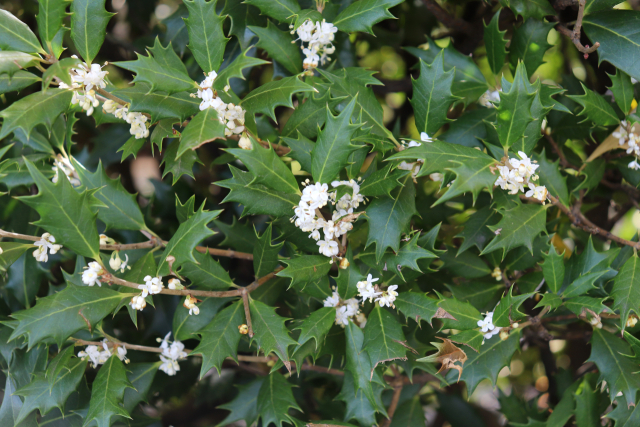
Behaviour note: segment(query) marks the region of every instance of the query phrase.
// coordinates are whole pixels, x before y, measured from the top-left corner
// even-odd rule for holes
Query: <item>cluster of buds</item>
[[[99,101],[96,96],[94,88],[102,89],[106,87],[105,77],[109,73],[106,71],[102,71],[102,67],[98,64],[88,64],[84,62],[73,68],[69,72],[72,84],[70,86],[63,82],[58,83],[60,88],[74,90],[72,101],[73,104],[79,104],[89,117],[92,114],[95,108],[99,106]],[[76,55],[71,56],[77,59]],[[105,62],[105,66],[108,64]]]
[[[128,265],[128,256],[126,253],[124,262],[119,256],[119,251],[113,251],[110,258],[109,263],[110,267],[115,271],[120,270],[121,273],[124,273],[126,269],[131,270],[131,266]]]
[[[103,105],[103,110],[105,113],[112,114],[116,117],[130,124],[130,134],[134,136],[137,139],[142,139],[149,136],[148,119],[143,113],[135,112],[129,112],[129,107],[121,105],[111,100],[106,100]]]
[[[547,200],[548,194],[547,190],[545,186],[536,186],[535,182],[539,177],[535,172],[539,166],[536,161],[533,161],[523,152],[519,150],[518,155],[521,159],[513,158],[503,158],[503,163],[497,165],[496,168],[500,175],[494,184],[499,186],[504,190],[508,190],[510,194],[517,194],[519,191],[525,193],[525,197],[532,197],[540,201],[544,204]],[[529,191],[525,192],[524,185],[528,185]]]
[[[351,298],[347,300],[342,300],[337,292],[334,290],[331,296],[326,298],[324,302],[324,307],[336,307],[336,312],[335,323],[343,328],[349,324],[349,320],[352,319],[363,329],[366,324],[366,316],[360,310],[359,301],[355,298]]]
[[[620,128],[611,135],[615,138],[617,138],[620,146],[627,146],[626,154],[633,154],[636,158],[628,164],[629,169],[640,170],[640,164],[638,160],[640,154],[640,135],[635,133],[632,126],[626,121],[621,121]]]
[[[291,43],[295,43],[298,39],[302,42],[301,47],[302,51],[305,56],[303,63],[303,68],[311,73],[313,69],[317,67],[319,63],[323,65],[331,59],[327,56],[335,52],[335,48],[333,41],[338,28],[331,23],[327,23],[326,20],[314,23],[311,19],[308,19],[296,29],[291,25],[291,34],[297,33],[298,38]]]
[[[500,102],[500,91],[498,90],[490,91],[492,90],[487,90],[478,100],[479,104],[487,108],[495,108],[495,104]]]
[[[626,327],[631,328],[635,327],[638,321],[638,316],[633,314],[632,314],[630,315],[629,315],[626,321]]]
[[[162,363],[159,369],[168,375],[171,376],[175,375],[180,369],[178,361],[187,357],[187,354],[184,350],[185,347],[183,343],[179,341],[174,341],[170,343],[168,339],[172,333],[170,332],[161,340],[158,338],[162,352],[160,356]]]
[[[144,277],[145,285],[138,285],[138,287],[142,292],[140,295],[134,296],[129,304],[136,310],[143,310],[146,306],[146,302],[145,298],[149,295],[159,294],[164,287],[161,277],[153,277],[149,275]]]
[[[496,266],[490,275],[496,279],[496,281],[501,281],[502,279],[502,272],[500,268],[501,267]]]
[[[40,239],[34,242],[34,245],[39,248],[32,253],[34,257],[38,262],[47,262],[49,253],[52,255],[57,253],[62,247],[62,245],[56,244],[56,239],[51,234],[47,232],[42,235]]]
[[[63,173],[74,187],[81,185],[78,175],[75,169],[68,158],[64,157],[60,154],[56,154],[58,155],[54,158],[54,165],[52,169],[55,173],[52,179],[53,184],[58,182],[59,172]]]
[[[94,261],[89,263],[87,267],[84,267],[84,270],[82,274],[82,279],[83,283],[89,286],[93,286],[97,284],[101,288],[100,276],[102,276],[105,272],[102,266],[97,262]]]
[[[216,110],[218,118],[221,123],[225,125],[225,136],[241,135],[245,130],[245,116],[246,112],[243,108],[232,103],[224,103],[217,93],[213,86],[217,74],[214,70],[205,75],[205,79],[200,82],[198,92],[190,96],[196,97],[202,100],[199,107],[200,111],[210,108]],[[243,135],[244,139],[241,139],[241,148],[247,149],[251,149],[250,142],[244,133]],[[229,90],[227,85],[224,90]]]
[[[112,350],[109,348],[107,339],[105,338],[102,343],[103,350],[100,350],[98,346],[94,345],[90,345],[85,348],[85,350],[79,352],[77,356],[82,359],[89,358],[94,369],[99,365],[106,363],[111,356],[114,354],[121,360],[128,364],[130,359],[126,358],[127,351],[125,347],[121,345],[114,345]],[[115,353],[112,351],[116,349]]]

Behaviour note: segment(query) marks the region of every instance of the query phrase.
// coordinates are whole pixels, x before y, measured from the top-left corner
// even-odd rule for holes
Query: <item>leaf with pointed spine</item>
[[[417,243],[420,236],[416,234],[407,242],[403,243],[398,252],[387,251],[378,262],[375,257],[375,251],[371,249],[363,251],[359,253],[359,259],[367,265],[379,271],[385,265],[388,272],[390,271],[399,276],[403,281],[407,281],[402,273],[402,268],[407,267],[421,274],[422,272],[417,262],[419,259],[432,258],[438,258],[434,253],[418,246]]]
[[[30,309],[16,312],[12,316],[19,322],[9,340],[28,334],[29,348],[50,337],[59,345],[70,336],[79,330],[88,329],[88,324],[94,325],[111,313],[125,295],[107,288],[92,287],[68,285],[64,290],[55,294],[39,299],[34,307]]]
[[[7,51],[18,51],[28,53],[41,54],[45,53],[37,38],[27,25],[21,21],[12,14],[3,8],[0,12],[0,50]]]
[[[50,53],[53,53],[53,48],[52,43],[58,33],[63,27],[63,20],[67,15],[66,8],[72,2],[68,0],[38,0],[39,5],[37,17],[38,30],[40,38],[44,44],[48,47]]]
[[[371,403],[365,395],[363,390],[356,390],[356,385],[353,377],[348,371],[345,374],[340,394],[334,399],[344,401],[346,408],[344,419],[350,421],[356,419],[360,426],[372,426],[377,424],[375,413],[380,413],[384,416],[386,413],[384,406],[381,400],[381,394],[384,388],[381,384],[373,384],[372,389],[375,403]],[[332,424],[353,427],[353,424],[343,423],[339,424],[335,421],[331,421]]]
[[[302,411],[296,402],[292,390],[293,386],[278,372],[273,372],[267,376],[261,386],[258,394],[256,403],[259,416],[264,426],[268,426],[272,423],[281,427],[283,422],[295,425],[295,419],[288,415],[288,411],[291,409]]]
[[[27,250],[35,248],[33,244],[25,244],[14,242],[0,242],[0,248],[2,251],[0,254],[0,272],[6,272],[9,267],[24,254]]]
[[[42,417],[55,408],[62,410],[67,399],[71,393],[75,391],[84,374],[88,362],[78,358],[73,358],[66,363],[62,372],[55,378],[51,384],[45,377],[44,373],[37,373],[30,383],[16,391],[15,394],[25,398],[24,403],[17,418],[16,423],[20,422],[36,409],[38,409]]]
[[[393,165],[390,164],[375,172],[365,179],[360,185],[360,194],[371,197],[387,196],[391,196],[391,191],[401,184],[400,179],[410,172],[409,171],[397,169],[391,172]]]
[[[286,137],[282,138],[290,149],[288,156],[299,162],[303,171],[311,172],[312,168],[312,158],[311,154],[315,146],[315,142],[311,141],[301,133],[298,131],[297,139]],[[306,105],[310,103],[309,101],[302,105]]]
[[[613,401],[620,392],[628,402],[634,402],[637,392],[640,388],[640,379],[637,375],[629,374],[637,371],[637,364],[630,358],[626,356],[632,354],[629,344],[622,340],[618,337],[602,329],[594,328],[591,340],[591,355],[587,361],[595,363],[600,373],[602,379],[607,382],[610,399]]]
[[[517,321],[523,318],[526,315],[518,310],[524,301],[534,295],[534,293],[528,293],[516,296],[512,295],[513,291],[513,287],[511,287],[504,297],[503,296],[493,312],[493,325],[501,327],[507,327],[511,325],[511,321]]]
[[[289,354],[288,347],[296,342],[291,338],[287,329],[284,324],[287,319],[278,315],[274,308],[256,300],[250,300],[250,310],[252,319],[254,334],[254,338],[257,342],[259,348],[263,350],[265,355],[274,352],[282,361],[289,371],[290,369]]]
[[[251,184],[261,184],[280,192],[301,195],[298,184],[291,170],[275,152],[274,147],[264,148],[259,144],[252,140],[253,149],[249,150],[239,148],[225,150],[241,160],[250,171],[254,178]]]
[[[253,6],[246,4],[241,0],[226,0],[223,9],[221,13],[228,16],[231,22],[229,31],[229,35],[235,35],[242,49],[247,49],[251,44],[255,36],[248,28],[250,26],[263,26],[267,21],[266,15],[260,15],[260,11]]]
[[[502,31],[499,30],[499,24],[500,10],[497,11],[488,25],[484,24],[485,27],[484,38],[489,65],[494,75],[498,75],[503,66],[506,56],[506,49],[507,40],[504,39],[504,35],[506,34],[506,30]]]
[[[189,18],[184,18],[189,36],[189,48],[193,54],[197,62],[205,73],[212,71],[217,71],[222,63],[225,47],[229,39],[224,36],[223,28],[224,18],[216,13],[216,8],[217,0],[185,0],[185,4],[189,12]]]
[[[529,124],[533,119],[530,112],[533,101],[535,97],[535,93],[529,92],[528,75],[524,65],[521,61],[517,67],[513,82],[508,92],[501,92],[500,98],[500,102],[497,108],[497,123],[496,127],[499,140],[503,147],[509,148],[524,136],[525,130]]]
[[[470,219],[465,222],[463,230],[455,237],[463,238],[464,240],[459,249],[456,256],[458,256],[474,245],[480,250],[483,249],[487,242],[489,242],[494,235],[488,227],[490,225],[494,225],[499,219],[498,213],[494,210],[487,206],[479,210],[468,218]]]
[[[196,251],[194,255],[196,260],[196,263],[189,261],[185,262],[180,270],[180,274],[188,278],[192,283],[200,288],[215,290],[225,290],[235,285],[234,284],[227,271],[215,260],[207,253],[201,253]]]
[[[235,360],[237,356],[237,351],[238,345],[242,336],[238,331],[238,326],[244,323],[244,314],[242,301],[237,301],[215,315],[212,322],[199,332],[201,336],[201,341],[191,354],[202,354],[203,361],[200,373],[200,379],[214,366],[219,374],[222,364],[228,356]]]
[[[246,3],[257,7],[263,14],[273,18],[281,22],[286,22],[291,17],[301,10],[297,0],[246,0]]]
[[[163,178],[170,173],[173,175],[172,184],[175,185],[182,175],[186,175],[194,179],[193,168],[196,163],[202,163],[198,157],[196,151],[188,150],[178,157],[176,156],[179,145],[177,141],[173,141],[165,151],[161,164],[164,164]]]
[[[36,413],[21,422],[20,424],[16,423],[16,419],[23,405],[23,403],[20,397],[14,394],[16,389],[17,381],[10,371],[6,376],[6,380],[2,404],[0,407],[0,423],[2,426],[15,427],[37,427],[38,425]]]
[[[401,292],[396,298],[395,303],[399,311],[403,313],[408,318],[414,318],[418,323],[421,318],[431,324],[432,319],[436,314],[439,308],[439,304],[441,300],[428,297],[426,294],[414,292]]]
[[[110,13],[105,10],[105,0],[74,0],[71,4],[71,37],[77,50],[86,63],[90,64],[98,53],[104,41],[107,23],[114,14]]]
[[[0,74],[4,74],[6,73],[10,76],[12,76],[21,70],[37,65],[39,61],[38,57],[31,54],[13,51],[0,51]]]
[[[258,419],[259,414],[257,407],[257,402],[258,394],[266,377],[259,377],[244,385],[237,385],[238,390],[238,394],[233,400],[217,407],[232,412],[219,425],[228,425],[237,421],[244,420],[247,426],[252,426]]]
[[[259,236],[256,230],[257,241],[253,251],[254,276],[258,278],[264,276],[269,273],[273,272],[278,265],[278,254],[284,243],[284,242],[274,245],[272,245],[272,224],[270,223],[267,228],[261,236]]]
[[[138,83],[131,87],[112,92],[117,96],[130,102],[130,106],[129,111],[147,113],[151,115],[151,122],[155,122],[163,119],[177,119],[182,122],[199,111],[200,100],[191,98],[187,92],[181,92],[170,94],[163,92],[152,91],[151,85],[144,83]]]
[[[205,144],[213,141],[217,139],[225,139],[225,125],[218,120],[218,115],[215,109],[211,108],[207,108],[196,115],[189,123],[183,131],[180,137],[180,143],[176,155],[176,159],[182,156],[187,150],[194,150]]]
[[[345,371],[350,373],[353,377],[355,388],[355,392],[361,391],[364,395],[375,408],[376,400],[374,396],[371,379],[373,374],[373,370],[369,355],[363,349],[364,335],[361,329],[349,320],[349,324],[345,327],[346,341],[346,358]]]
[[[550,292],[557,294],[561,289],[564,279],[565,273],[564,258],[563,254],[559,254],[557,253],[554,245],[550,245],[549,253],[544,254],[543,252],[544,263],[541,264],[542,270],[546,284]]]
[[[213,88],[219,91],[223,91],[225,86],[230,84],[230,80],[233,78],[238,78],[245,80],[244,73],[243,75],[245,69],[265,64],[269,64],[269,62],[255,57],[247,56],[247,53],[254,48],[250,47],[239,55],[227,66],[223,70],[219,72],[213,84]],[[228,4],[229,0],[225,3]]]
[[[41,80],[39,77],[32,73],[22,70],[20,70],[11,75],[8,73],[0,74],[0,94],[8,93],[9,92],[18,91],[31,85]]]
[[[444,52],[441,51],[430,65],[420,60],[420,75],[418,79],[412,79],[414,97],[410,100],[415,112],[416,124],[419,132],[425,132],[429,135],[434,135],[442,126],[448,122],[447,115],[451,103],[455,101],[458,97],[453,96],[451,90],[454,78],[454,70],[444,71]]]
[[[518,61],[522,61],[526,69],[532,75],[543,62],[543,58],[546,52],[551,46],[547,41],[548,32],[554,27],[554,24],[535,19],[528,19],[520,26],[514,30],[509,49],[509,53],[512,69],[518,65]]]
[[[582,106],[583,108],[578,115],[581,116],[585,116],[585,121],[589,120],[595,124],[603,126],[617,125],[620,121],[615,111],[609,102],[603,97],[597,93],[589,89],[583,84],[581,83],[584,93],[583,95],[568,95],[568,97]]]
[[[142,213],[136,199],[136,196],[127,192],[119,179],[110,179],[102,166],[101,162],[99,162],[96,172],[92,173],[87,170],[79,163],[72,159],[80,181],[87,190],[97,190],[94,196],[106,206],[98,208],[98,218],[106,224],[107,229],[112,228],[127,230],[148,230]]]
[[[351,101],[338,116],[333,116],[327,106],[325,125],[324,129],[320,133],[311,155],[312,176],[316,182],[327,183],[331,182],[347,164],[349,154],[359,147],[350,143],[353,134],[360,125],[356,124],[351,124],[351,119],[354,109],[357,97],[354,97]]]
[[[126,370],[122,362],[116,355],[110,357],[106,363],[101,367],[92,385],[92,392],[88,412],[86,416],[84,426],[89,425],[92,421],[96,422],[98,427],[109,427],[111,424],[111,418],[115,416],[121,416],[128,419],[132,419],[123,407],[123,401],[125,390],[133,387],[126,375]]]
[[[175,340],[182,340],[193,339],[204,328],[213,321],[220,308],[229,303],[229,298],[205,298],[202,302],[197,304],[200,310],[200,314],[196,315],[189,314],[189,309],[183,306],[177,307],[173,316],[172,327],[173,335]]]
[[[53,78],[56,77],[68,85],[72,84],[70,75],[69,70],[75,67],[82,62],[79,59],[71,57],[72,58],[65,58],[61,60],[56,62],[47,68],[47,69],[43,74],[42,87],[43,92],[48,89]]]
[[[628,113],[631,110],[634,97],[634,87],[628,74],[616,68],[616,74],[614,75],[608,74],[612,82],[611,91],[617,104],[624,114]]]
[[[57,89],[50,89],[43,92],[38,92],[27,96],[13,103],[8,107],[1,111],[0,115],[3,119],[2,127],[0,130],[0,139],[5,137],[17,129],[21,129],[28,137],[37,125],[42,124],[49,130],[59,115],[67,110],[71,101],[72,91]]]
[[[327,274],[331,267],[330,263],[331,259],[322,255],[305,255],[298,257],[283,261],[288,266],[283,270],[276,274],[281,277],[287,277],[292,279],[290,286],[302,291],[308,283],[316,281]]]
[[[444,328],[449,329],[449,328],[461,330],[474,329],[478,328],[477,321],[482,319],[483,317],[479,311],[472,305],[470,303],[461,301],[455,298],[444,298],[436,291],[437,296],[441,299],[439,305],[448,315],[441,318]]]
[[[349,5],[333,20],[333,24],[340,30],[348,33],[355,32],[365,32],[369,34],[373,34],[372,26],[386,19],[395,17],[387,10],[403,2],[400,0],[360,0]]]
[[[624,332],[627,319],[631,311],[637,314],[640,314],[640,283],[640,259],[637,255],[633,255],[627,260],[614,280],[614,285],[611,291],[611,297],[614,301],[612,308],[615,310],[620,310],[620,319],[622,331]]]
[[[230,192],[221,203],[232,202],[237,202],[244,206],[241,217],[248,215],[264,214],[279,217],[285,216],[289,217],[293,215],[293,209],[298,203],[300,199],[297,194],[286,193],[273,190],[263,185],[252,183],[256,180],[250,172],[245,172],[231,165],[228,165],[233,177],[223,181],[215,182],[218,186],[230,189]]]
[[[196,84],[189,76],[185,66],[181,59],[177,56],[170,43],[167,47],[163,47],[157,36],[153,47],[147,49],[148,56],[143,56],[139,54],[136,60],[132,61],[116,62],[113,64],[136,73],[133,82],[136,83],[141,82],[148,83],[153,91],[161,91],[170,94],[195,88]]]
[[[548,159],[545,154],[545,149],[543,149],[540,155],[533,156],[538,161],[539,167],[536,172],[539,176],[539,185],[545,185],[550,194],[557,198],[566,206],[570,206],[570,200],[565,177],[560,173],[559,160],[553,162]]]
[[[319,130],[324,126],[327,115],[326,110],[327,105],[332,112],[338,104],[344,100],[344,98],[331,98],[331,93],[328,89],[317,98],[315,92],[309,96],[304,103],[299,104],[284,126],[281,135],[286,141],[296,136],[300,141],[300,134],[307,138],[315,138],[318,134]]]
[[[102,204],[95,199],[94,192],[86,190],[81,194],[74,190],[70,182],[66,179],[61,179],[55,184],[46,178],[36,167],[33,163],[25,160],[27,167],[39,190],[38,195],[21,197],[20,200],[37,211],[40,215],[40,219],[35,224],[40,226],[49,232],[57,239],[57,243],[65,246],[79,254],[99,260],[99,238],[95,221],[96,215],[88,207]]]
[[[204,211],[204,201],[199,210],[192,216],[179,226],[177,231],[166,245],[161,259],[158,265],[157,276],[167,276],[173,268],[174,272],[180,266],[186,262],[198,263],[193,256],[194,248],[203,240],[216,234],[206,226],[215,219],[223,211]],[[167,259],[170,255],[175,258],[171,267]]]
[[[499,234],[483,249],[482,254],[489,253],[498,249],[503,249],[502,260],[508,251],[519,246],[526,246],[532,254],[533,252],[532,244],[535,238],[541,233],[546,231],[546,210],[544,206],[532,204],[524,204],[502,212],[503,217],[497,224],[489,227],[494,233],[500,228]]]
[[[260,40],[256,44],[257,47],[263,49],[268,53],[270,58],[276,61],[292,74],[299,74],[302,70],[302,64],[301,51],[297,44],[291,43],[291,34],[286,31],[282,31],[271,21],[267,21],[267,28],[252,26],[246,27],[258,36]]]
[[[241,101],[240,106],[252,114],[265,114],[273,120],[277,122],[274,109],[278,106],[284,106],[289,108],[293,108],[292,94],[296,93],[311,92],[315,91],[314,87],[302,82],[297,76],[293,76],[274,81],[272,81],[260,86],[252,91]]]
[[[315,341],[316,352],[324,342],[325,338],[335,321],[336,309],[333,307],[323,307],[312,312],[300,325],[293,330],[298,329],[301,331],[297,342],[301,345],[312,339],[316,340]]]
[[[364,338],[362,352],[368,354],[371,364],[372,371],[380,363],[400,359],[406,359],[406,354],[408,349],[404,344],[406,340],[400,324],[393,315],[383,308],[376,304],[375,308],[369,313],[364,331]]]

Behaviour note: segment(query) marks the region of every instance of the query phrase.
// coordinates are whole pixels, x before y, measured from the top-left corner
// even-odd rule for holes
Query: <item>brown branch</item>
[[[473,25],[461,19],[452,16],[445,10],[434,0],[422,0],[428,10],[433,14],[435,18],[446,26],[452,29],[469,35],[473,35],[475,31]]]
[[[561,149],[553,138],[548,133],[544,132],[544,136],[550,144],[555,152],[558,156],[562,167],[566,168],[579,169],[570,163],[566,158],[564,154]]]
[[[622,184],[613,183],[603,179],[600,183],[607,187],[611,189],[623,191],[624,192],[633,199],[640,198],[640,190],[628,185]],[[636,203],[637,205],[637,200]]]
[[[248,329],[248,334],[250,338],[253,338],[254,334],[252,326],[250,311],[248,292],[247,292],[246,288],[243,288],[241,293],[244,307],[245,315],[247,323]]]
[[[582,24],[584,13],[584,9],[586,4],[586,0],[579,0],[579,4],[578,15],[577,19],[574,25],[574,29],[570,31],[567,27],[560,23],[556,25],[556,29],[561,33],[566,36],[570,38],[576,47],[579,51],[585,54],[585,58],[591,53],[595,52],[599,47],[600,43],[596,41],[592,47],[585,46],[584,47],[580,41]]]
[[[394,378],[391,384],[394,388],[394,393],[387,412],[387,419],[383,421],[380,425],[380,427],[389,427],[391,423],[396,410],[398,405],[399,400],[403,387],[404,383],[403,378],[398,370],[395,366],[391,365],[390,367],[394,373]]]

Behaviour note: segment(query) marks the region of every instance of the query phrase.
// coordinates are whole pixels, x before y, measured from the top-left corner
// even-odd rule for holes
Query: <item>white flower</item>
[[[74,187],[81,185],[74,167],[73,166],[68,158],[64,157],[59,153],[54,160],[54,165],[52,169],[55,173],[52,179],[52,183],[57,183],[59,174],[60,171],[66,176],[69,181]]]
[[[170,376],[174,376],[180,369],[178,362],[176,360],[160,355],[160,358],[162,362],[163,362],[159,368],[159,370],[163,371],[164,372],[168,375]]]
[[[182,359],[187,357],[187,353],[184,351],[184,347],[185,347],[183,343],[179,341],[173,341],[169,347],[164,349],[162,354],[175,360]]]
[[[142,296],[145,297],[149,294],[156,294],[160,293],[164,286],[163,285],[161,277],[152,277],[148,275],[143,279],[145,281],[145,285],[139,285],[138,288],[142,290]]]
[[[320,240],[316,243],[319,247],[319,252],[324,255],[330,257],[337,255],[339,252],[338,243],[332,240],[328,241]]]
[[[46,247],[42,246],[41,246],[32,253],[35,259],[39,262],[47,262],[48,260],[48,256]]]
[[[141,296],[134,296],[129,304],[133,309],[141,311],[146,307],[146,304],[145,297]]]
[[[118,358],[126,363],[128,363],[128,359],[126,358],[127,350],[124,346],[120,345],[118,346],[117,347],[116,354]]]
[[[422,142],[431,142],[434,140],[425,132],[421,132],[420,137]]]
[[[387,288],[386,291],[383,291],[381,296],[377,297],[375,301],[379,303],[380,307],[386,306],[395,308],[394,302],[398,294],[395,290],[399,287],[396,285],[392,285]]]
[[[108,114],[115,114],[115,112],[120,106],[121,105],[112,100],[108,99],[103,103],[103,111]]]
[[[247,150],[251,150],[253,147],[251,141],[247,136],[244,135],[240,137],[238,145],[241,148]]]
[[[359,301],[355,298],[351,298],[351,299],[344,301],[344,304],[347,308],[346,312],[349,317],[356,316],[360,309],[359,305]]]
[[[376,292],[373,283],[379,280],[379,278],[373,279],[372,275],[369,273],[366,280],[357,282],[357,288],[360,296],[363,302],[368,298],[370,302],[375,298],[382,294],[382,292]]]
[[[184,288],[184,286],[182,285],[180,280],[176,278],[170,278],[168,282],[168,289],[177,290],[185,289]]]
[[[83,283],[89,286],[93,286],[97,284],[98,286],[102,286],[98,275],[94,270],[88,269],[82,273],[82,279]]]
[[[639,164],[637,159],[635,159],[635,160],[629,163],[628,166],[631,169],[635,170],[639,170],[640,168],[640,164]]]
[[[525,193],[526,198],[527,197],[532,197],[543,202],[544,205],[548,194],[547,190],[545,186],[535,186],[535,184],[529,184],[529,186],[530,190]]]
[[[619,145],[624,145],[627,141],[629,135],[627,131],[627,122],[622,120],[620,126],[617,131],[613,132],[612,135],[613,137],[618,139],[619,143]]]
[[[189,310],[189,315],[193,314],[198,315],[199,313],[199,308],[195,305],[199,301],[198,300],[190,295],[187,295],[183,304],[183,306]]]
[[[433,173],[429,175],[430,179],[436,182],[439,182],[443,180],[443,175],[440,173]]]
[[[364,313],[360,312],[356,315],[356,320],[358,323],[360,328],[364,328],[366,326],[367,320],[366,316]]]
[[[324,307],[336,307],[340,302],[340,298],[338,293],[334,291],[331,296],[326,298],[324,302]]]
[[[337,27],[325,21],[313,23],[309,18],[295,30],[298,36],[298,40],[302,41],[301,48],[305,57],[303,61],[303,69],[308,70],[317,67],[319,63],[323,64],[330,60],[329,55],[335,52],[335,48],[332,43],[335,37],[337,31]]]
[[[58,252],[62,247],[61,245],[55,244],[56,240],[50,233],[44,233],[38,241],[34,242],[34,245],[38,247],[33,253],[33,257],[34,256],[38,262],[48,262],[48,250],[52,255]]]
[[[497,282],[502,280],[502,274],[501,269],[497,266],[496,266],[491,274],[491,276],[495,278]]]
[[[347,307],[345,306],[341,306],[336,309],[336,318],[335,322],[337,325],[344,326],[342,327],[347,326],[349,321],[349,317],[347,313]]]
[[[126,253],[124,262],[119,256],[119,255],[118,251],[114,251],[111,256],[109,262],[110,267],[115,271],[120,270],[122,274],[127,269],[131,270],[131,268],[128,264],[128,256]]]
[[[479,103],[485,107],[490,108],[495,108],[495,107],[494,103],[498,103],[500,100],[500,92],[497,90],[494,91],[488,90],[479,98]]]
[[[487,332],[495,328],[492,322],[493,312],[488,312],[483,320],[478,320],[477,324],[481,329],[482,332]]]

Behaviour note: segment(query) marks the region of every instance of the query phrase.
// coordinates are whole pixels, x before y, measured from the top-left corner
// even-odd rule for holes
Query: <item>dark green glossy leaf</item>
[[[110,13],[105,10],[105,0],[74,0],[71,4],[71,37],[77,50],[86,63],[91,63],[98,53],[104,41],[107,23],[114,14]]]
[[[493,74],[498,75],[504,65],[504,63],[506,56],[506,49],[507,42],[504,38],[506,31],[500,31],[499,27],[500,9],[493,17],[489,24],[485,24],[484,38],[489,65]]]
[[[229,39],[224,37],[223,27],[224,17],[217,14],[216,9],[217,0],[187,0],[184,2],[189,12],[189,17],[184,19],[189,35],[189,48],[193,54],[197,62],[205,73],[212,71],[217,71],[222,63],[225,47]]]

